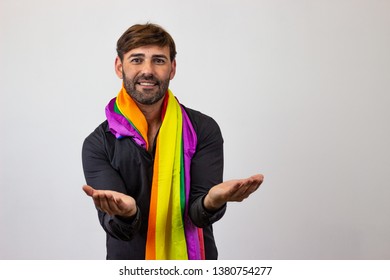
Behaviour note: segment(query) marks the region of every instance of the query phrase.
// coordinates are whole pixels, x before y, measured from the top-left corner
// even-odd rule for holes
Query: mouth
[[[158,82],[157,81],[149,80],[141,80],[137,82],[137,85],[144,89],[144,90],[153,89],[158,86]]]
[[[156,83],[152,82],[138,82],[139,85],[144,86],[153,86],[158,85]]]

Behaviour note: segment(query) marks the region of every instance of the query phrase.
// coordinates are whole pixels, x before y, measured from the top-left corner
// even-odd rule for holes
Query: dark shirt
[[[136,216],[129,219],[110,215],[98,210],[98,215],[100,223],[106,232],[107,259],[145,259],[146,238],[147,234],[149,208],[153,171],[154,152],[149,152],[136,144],[130,137],[118,139],[110,132],[107,120],[99,126],[84,141],[82,153],[83,168],[87,184],[96,189],[112,190],[132,196],[136,201],[138,207]],[[222,182],[223,176],[223,140],[218,124],[211,118],[199,112],[185,108],[194,128],[198,139],[196,151],[191,162],[191,188],[189,202],[189,215],[195,226],[203,228],[206,259],[217,259],[218,255],[213,233],[212,224],[221,218],[226,210],[226,205],[214,213],[210,213],[203,207],[203,200],[210,188]]]

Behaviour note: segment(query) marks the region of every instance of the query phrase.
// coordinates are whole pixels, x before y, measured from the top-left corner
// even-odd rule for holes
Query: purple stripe
[[[194,154],[196,150],[197,140],[196,133],[186,112],[184,108],[181,106],[182,113],[183,125],[183,129],[182,136],[183,134],[184,157],[185,184],[185,201],[186,199],[185,208],[184,220],[185,224],[185,233],[187,245],[188,257],[190,260],[197,259],[201,259],[200,247],[198,235],[198,231],[197,227],[193,224],[189,217],[188,213],[188,209],[190,189],[190,171],[191,161]]]
[[[113,98],[106,107],[105,110],[106,115],[110,130],[118,139],[126,136],[130,137],[140,146],[146,149],[146,143],[142,136],[138,132],[123,115],[116,113],[114,109],[114,105],[116,101],[116,98]]]

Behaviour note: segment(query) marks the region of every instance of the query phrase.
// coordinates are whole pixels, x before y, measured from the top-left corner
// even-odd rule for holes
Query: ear
[[[115,71],[117,76],[121,79],[123,79],[123,73],[122,75],[123,65],[121,60],[118,55],[115,60]]]
[[[171,81],[174,77],[176,72],[176,59],[174,59],[171,64],[172,67],[170,75],[170,79]]]

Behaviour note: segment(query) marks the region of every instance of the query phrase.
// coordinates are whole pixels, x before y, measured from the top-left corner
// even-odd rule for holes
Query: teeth
[[[156,84],[153,83],[141,82],[140,85],[145,86],[153,86]]]

